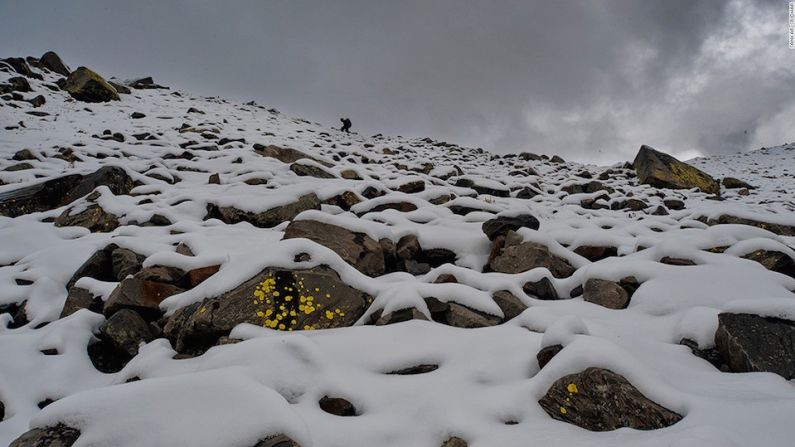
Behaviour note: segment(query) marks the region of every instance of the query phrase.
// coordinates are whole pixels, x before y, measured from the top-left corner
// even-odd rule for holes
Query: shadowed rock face
[[[552,418],[573,424],[591,431],[607,431],[625,427],[641,430],[652,430],[670,426],[681,420],[682,416],[659,405],[646,397],[623,377],[609,370],[591,367],[579,373],[568,375],[556,380],[539,403]]]
[[[74,98],[79,101],[88,102],[104,102],[120,99],[117,91],[101,76],[86,67],[80,67],[67,77],[64,89]]]
[[[116,195],[127,195],[133,187],[133,181],[123,168],[107,166],[85,176],[77,174],[70,175],[46,181],[42,183],[10,191],[0,194],[0,216],[15,217],[26,214],[51,210],[68,204],[90,193],[98,186],[107,186]]]
[[[778,374],[787,379],[795,378],[795,322],[783,319],[764,317],[752,314],[723,313],[718,316],[719,324],[715,336],[716,347],[724,363],[728,365],[732,372],[770,372]]]
[[[649,146],[643,145],[637,155],[633,163],[640,183],[649,185],[659,188],[684,189],[697,188],[706,193],[715,194],[719,193],[720,189],[718,182],[706,173],[667,154],[657,151]]]

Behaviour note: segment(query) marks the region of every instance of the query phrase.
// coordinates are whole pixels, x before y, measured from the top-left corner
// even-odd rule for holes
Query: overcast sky
[[[351,117],[355,132],[430,137],[498,152],[528,151],[560,155],[570,160],[607,163],[631,159],[643,143],[685,158],[700,154],[733,152],[795,141],[795,51],[787,47],[787,1],[686,1],[668,0],[430,1],[300,1],[35,1],[0,0],[0,57],[34,55],[53,49],[73,68],[83,64],[108,77],[151,75],[160,83],[206,95],[217,95],[237,100],[254,100],[290,114],[337,127],[341,116]]]

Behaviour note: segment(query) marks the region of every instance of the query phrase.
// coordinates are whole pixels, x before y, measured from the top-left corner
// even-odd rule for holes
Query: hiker
[[[350,129],[352,124],[350,119],[346,118],[342,118],[340,119],[343,125],[340,130],[346,132],[346,133],[350,133]]]

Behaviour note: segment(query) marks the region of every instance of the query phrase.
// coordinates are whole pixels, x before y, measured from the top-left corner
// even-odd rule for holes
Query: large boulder
[[[40,57],[40,63],[47,69],[56,73],[66,76],[70,75],[71,70],[65,65],[61,59],[54,51],[49,51]]]
[[[11,217],[54,209],[68,204],[90,193],[99,186],[107,186],[116,195],[127,195],[134,186],[133,181],[124,169],[112,166],[105,166],[90,174],[84,176],[77,174],[69,175],[50,180],[31,186],[21,188],[0,194],[0,215]]]
[[[640,149],[633,163],[639,182],[643,184],[647,184],[657,188],[684,189],[697,188],[706,193],[713,194],[719,193],[720,189],[718,182],[708,174],[669,155],[658,151],[644,144]]]
[[[724,363],[734,372],[757,372],[761,371],[776,373],[788,380],[795,378],[795,322],[788,320],[743,313],[720,313],[718,317],[718,328],[715,335],[715,345]]]
[[[532,269],[541,267],[546,268],[551,272],[554,277],[559,278],[567,277],[574,273],[575,269],[563,258],[550,252],[548,248],[541,244],[533,242],[523,242],[517,245],[512,245],[502,249],[502,252],[491,261],[489,265],[492,271],[504,273],[521,273]]]
[[[76,442],[80,435],[80,431],[62,424],[49,427],[34,428],[24,433],[12,442],[9,447],[70,447]]]
[[[311,209],[320,209],[321,202],[315,193],[310,193],[298,198],[295,202],[271,208],[267,210],[259,212],[253,212],[245,211],[232,207],[226,207],[213,204],[208,204],[205,219],[216,218],[228,224],[233,224],[241,222],[248,222],[255,226],[265,228],[271,228],[285,221],[289,221],[302,212]]]
[[[117,91],[100,75],[85,67],[80,67],[68,75],[64,88],[71,96],[77,100],[85,102],[104,102],[120,99]]]
[[[361,317],[372,301],[372,297],[342,282],[334,270],[323,266],[305,270],[293,270],[277,268],[268,268],[231,290],[217,297],[212,297],[177,310],[168,320],[164,328],[165,335],[173,341],[177,351],[194,354],[202,352],[216,343],[220,337],[226,335],[238,324],[248,323],[284,331],[321,329],[351,326]]]
[[[607,369],[590,367],[579,373],[567,375],[555,381],[547,392],[539,402],[541,406],[552,418],[573,424],[591,431],[607,431],[625,427],[641,430],[652,430],[670,426],[681,420],[682,416],[657,404],[646,397],[623,377]]]
[[[379,242],[362,233],[355,232],[339,226],[311,220],[292,221],[287,227],[283,239],[304,238],[311,240],[332,250],[336,253],[345,261],[366,275],[375,277],[385,273],[385,262],[384,251]]]

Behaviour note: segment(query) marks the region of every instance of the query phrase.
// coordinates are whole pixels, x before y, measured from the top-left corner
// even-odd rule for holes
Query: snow
[[[77,446],[204,445],[250,446],[267,436],[282,433],[306,446],[437,446],[453,434],[467,440],[470,446],[564,445],[569,446],[784,446],[794,437],[795,387],[770,373],[724,374],[677,343],[687,337],[704,349],[712,347],[719,312],[732,311],[795,319],[795,280],[741,257],[758,249],[779,251],[795,259],[795,239],[744,225],[707,226],[695,219],[726,214],[795,226],[794,188],[795,144],[690,161],[718,178],[730,174],[756,186],[747,197],[726,189],[723,202],[696,191],[664,191],[665,197],[685,200],[686,208],[661,217],[638,212],[582,209],[579,201],[605,193],[564,195],[560,186],[590,181],[572,176],[584,168],[599,173],[603,167],[502,159],[466,148],[434,146],[422,140],[342,134],[336,130],[254,106],[166,90],[135,90],[118,103],[91,104],[68,101],[66,94],[42,87],[56,78],[45,72],[45,81],[29,81],[47,100],[44,118],[29,116],[27,103],[0,101],[3,126],[23,121],[26,127],[0,132],[0,193],[72,173],[90,173],[102,166],[120,166],[141,183],[130,196],[114,196],[104,187],[96,203],[120,216],[123,225],[161,214],[174,223],[163,227],[123,226],[111,233],[91,233],[82,228],[57,228],[47,221],[69,207],[0,220],[0,305],[24,302],[30,323],[18,329],[5,328],[11,316],[0,313],[0,398],[7,414],[0,424],[0,445],[5,445],[28,429],[63,422],[82,430]],[[103,374],[92,368],[85,347],[105,318],[84,309],[59,320],[71,276],[95,251],[113,243],[146,256],[145,265],[170,265],[186,270],[220,264],[220,271],[196,287],[166,299],[160,307],[169,315],[181,307],[224,293],[268,267],[306,268],[324,264],[336,270],[343,282],[374,296],[375,302],[353,328],[284,333],[243,323],[229,334],[243,342],[214,347],[200,357],[178,360],[167,339],[152,340],[119,373]],[[259,212],[314,192],[323,200],[347,190],[360,194],[370,186],[388,193],[345,210],[331,206],[304,212],[297,219],[322,221],[392,242],[414,233],[424,249],[445,248],[456,253],[456,260],[418,276],[395,272],[375,279],[362,274],[329,249],[305,239],[281,240],[286,224],[268,229],[204,219],[207,203]],[[606,367],[624,376],[649,397],[686,417],[674,426],[651,433],[625,429],[596,434],[550,418],[536,402],[556,379],[591,366]],[[570,278],[555,279],[543,268],[517,274],[483,273],[491,246],[480,225],[495,215],[532,214],[540,220],[540,231],[520,229],[523,240],[541,243],[578,269]],[[414,307],[428,315],[424,297],[456,302],[492,315],[504,315],[490,296],[498,290],[509,290],[530,307],[515,319],[491,328],[461,329],[421,320],[380,327],[366,325],[372,313]],[[589,278],[617,280],[632,275],[642,283],[626,309],[610,310],[577,298],[547,301],[523,294],[523,283],[548,277],[564,299]],[[329,172],[353,169],[365,180],[319,179],[294,175],[287,164],[254,153],[253,143],[294,148],[335,165]],[[456,167],[477,185],[498,189],[529,187],[543,192],[530,200],[482,195],[435,178],[456,173]],[[637,184],[634,179],[616,176],[603,182],[615,189],[611,201],[632,196],[655,208],[663,202],[658,190]],[[177,131],[182,122],[246,143],[230,143],[214,151],[179,148],[187,139],[202,140],[198,133]],[[354,403],[360,416],[344,418],[324,413],[316,403],[324,395],[344,397]],[[592,262],[572,252],[579,246],[615,246],[619,256]],[[37,157],[31,170],[5,171],[15,151],[29,147]],[[77,284],[105,300],[116,284],[83,277]],[[540,348],[556,344],[566,347],[540,371],[535,356]],[[393,210],[358,215],[378,205],[405,201],[418,206],[408,214]],[[434,372],[405,376],[386,373],[421,364],[440,365]],[[57,147],[71,147],[82,160],[73,164],[52,157]],[[388,189],[423,179],[426,191],[411,195]],[[124,143],[90,137],[106,129],[126,135]],[[538,176],[512,177],[513,164],[536,169]],[[659,263],[666,256],[693,260],[694,266],[676,266]],[[454,205],[482,210],[460,217],[448,208]],[[441,274],[454,274],[459,284],[434,284]],[[174,252],[179,243],[188,245],[196,257]],[[133,133],[151,132],[157,140],[137,141]],[[452,194],[455,199],[437,206],[430,200]],[[193,160],[162,156],[192,151]],[[211,173],[220,173],[221,185],[207,184]],[[430,175],[411,170],[433,162]],[[245,179],[267,179],[266,185],[246,185]],[[88,204],[83,198],[70,205],[77,212]],[[309,253],[311,261],[293,261],[297,253]],[[45,399],[58,399],[42,410],[36,405]],[[142,120],[128,118],[135,110],[147,115]],[[397,151],[396,157],[382,154],[385,147]],[[206,114],[186,114],[191,106]],[[57,355],[43,355],[45,349],[57,349]],[[721,254],[706,250],[725,246]],[[0,71],[0,83],[11,75]]]

